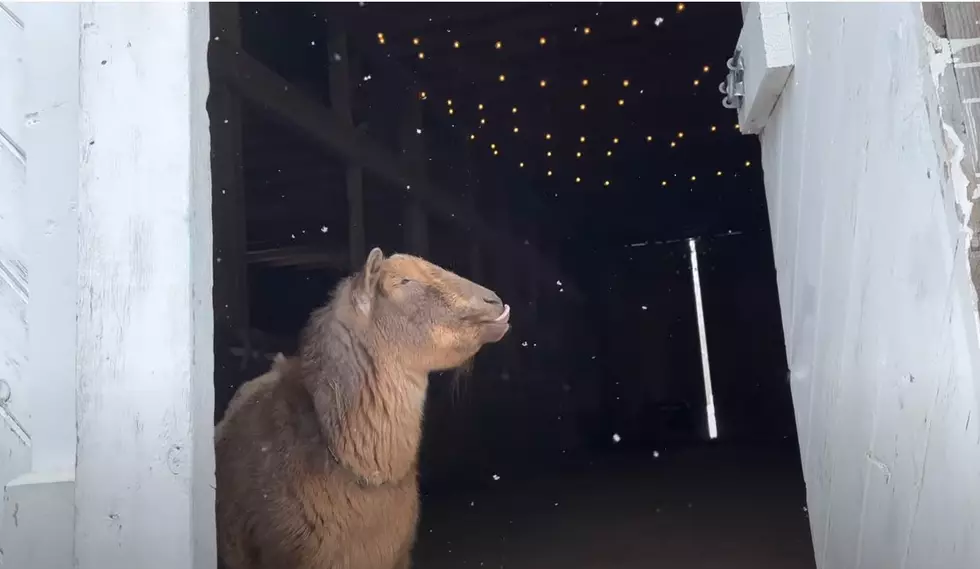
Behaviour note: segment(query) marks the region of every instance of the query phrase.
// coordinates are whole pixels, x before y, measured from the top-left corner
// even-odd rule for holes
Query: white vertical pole
[[[214,498],[213,394],[212,224],[209,122],[207,113],[209,16],[206,3],[84,3],[80,3],[80,162],[78,207],[77,430],[74,569],[214,569],[216,561]]]
[[[716,421],[708,351],[706,339],[706,333],[701,292],[696,241],[692,238],[688,240],[690,252],[692,278],[698,323],[702,368],[705,392],[706,410],[709,438],[713,439],[717,438],[717,426]]]

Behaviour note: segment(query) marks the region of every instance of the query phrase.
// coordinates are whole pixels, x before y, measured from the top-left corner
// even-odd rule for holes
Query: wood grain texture
[[[80,569],[119,567],[206,569],[215,565],[213,407],[213,344],[210,146],[206,109],[208,24],[207,4],[84,4],[81,9],[81,160],[79,198],[78,400],[78,435],[75,504],[75,565]]]
[[[948,174],[950,159],[939,118],[939,89],[932,79],[935,63],[920,4],[793,4],[789,5],[795,68],[761,139],[779,290],[816,559],[819,568],[972,568],[980,563],[980,430],[976,378],[980,376],[980,343],[973,320],[964,226]]]

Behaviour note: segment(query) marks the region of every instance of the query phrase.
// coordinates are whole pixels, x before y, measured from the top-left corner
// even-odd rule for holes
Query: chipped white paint
[[[940,122],[936,89],[957,48],[929,36],[918,3],[789,3],[795,69],[762,135],[763,160],[779,289],[815,553],[819,568],[967,569],[980,566],[980,386],[980,340],[968,266],[963,211],[966,189],[959,163],[964,147]]]
[[[23,132],[26,81],[22,54],[25,47],[25,34],[20,5],[0,3],[0,393],[0,488],[30,468],[30,442],[29,431],[25,424],[29,409],[25,397],[28,387],[26,372],[28,348],[27,305],[29,294],[27,231],[28,203],[26,157]]]
[[[208,4],[177,3],[82,3],[80,52],[81,160],[79,193],[77,455],[75,478],[75,567],[79,569],[138,568],[145,569],[212,569],[216,560],[214,519],[212,258],[209,135],[205,103],[207,95]]]

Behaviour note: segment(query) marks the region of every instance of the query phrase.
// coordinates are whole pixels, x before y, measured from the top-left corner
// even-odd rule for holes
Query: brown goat
[[[384,256],[380,249],[372,250],[362,271],[339,284],[327,306],[315,310],[301,336],[298,357],[277,359],[268,373],[241,386],[216,429],[218,551],[228,569],[405,569],[409,567],[418,514],[417,462],[424,400],[430,371],[453,369],[473,357],[484,344],[500,341],[509,329],[509,309],[495,293],[424,260],[406,255]]]

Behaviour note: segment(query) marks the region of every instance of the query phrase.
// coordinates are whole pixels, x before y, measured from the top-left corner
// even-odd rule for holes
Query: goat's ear
[[[358,310],[364,314],[368,314],[372,307],[375,297],[378,282],[381,275],[382,264],[384,260],[384,254],[380,248],[375,247],[370,252],[364,266],[360,272],[355,276],[352,289],[355,304]]]

